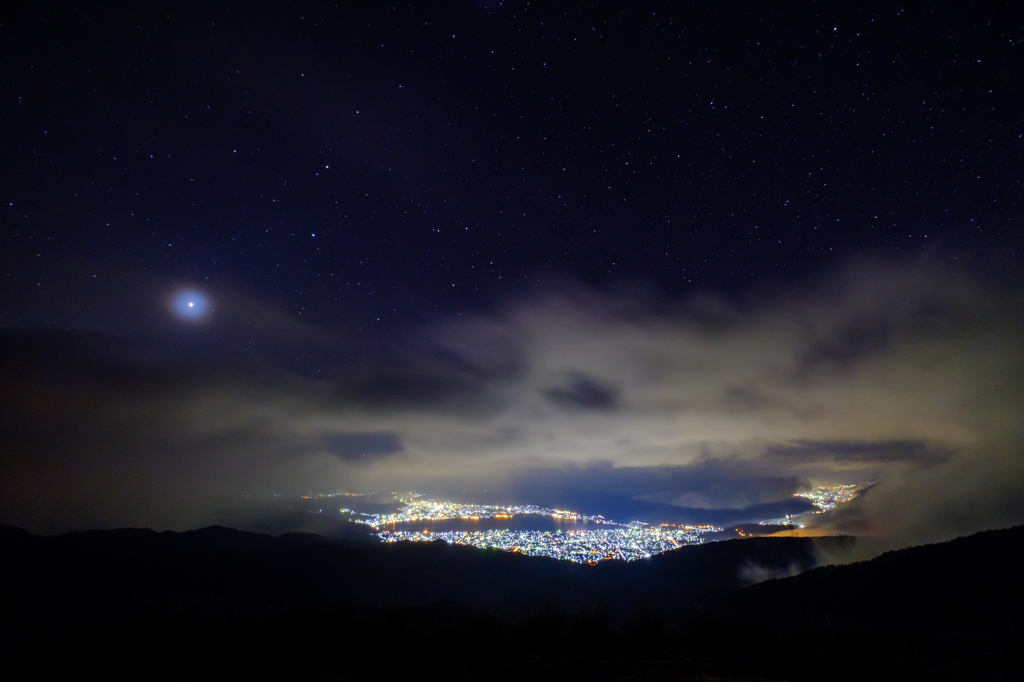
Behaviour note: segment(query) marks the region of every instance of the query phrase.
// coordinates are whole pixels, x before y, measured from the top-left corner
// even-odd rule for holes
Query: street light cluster
[[[483,548],[496,548],[506,551],[591,564],[610,559],[629,561],[646,558],[685,545],[705,542],[704,534],[722,530],[711,526],[668,526],[654,527],[641,522],[618,524],[598,515],[588,515],[566,510],[546,508],[530,505],[481,505],[423,499],[422,495],[413,493],[398,497],[403,504],[396,513],[385,514],[361,514],[345,508],[341,512],[362,516],[354,522],[371,526],[384,542],[414,541],[440,541]],[[476,531],[456,530],[432,532],[428,530],[416,531],[395,529],[396,525],[427,521],[498,519],[511,519],[517,516],[543,516],[566,521],[593,523],[606,528],[545,531],[500,529]]]
[[[819,513],[829,511],[833,509],[840,504],[850,501],[855,496],[858,485],[846,485],[841,484],[829,486],[818,487],[810,491],[795,494],[796,497],[802,497],[809,500],[819,509]]]
[[[356,523],[362,523],[378,529],[384,526],[423,521],[443,521],[459,519],[469,520],[490,519],[510,519],[516,516],[546,516],[556,519],[577,522],[586,522],[618,526],[598,515],[587,515],[565,510],[545,508],[529,505],[493,505],[467,504],[448,501],[426,500],[420,494],[412,493],[398,498],[404,504],[394,513],[369,515],[364,519],[356,519]]]
[[[647,558],[685,545],[700,544],[706,540],[701,535],[717,529],[707,527],[669,530],[640,523],[608,529],[539,531],[503,530],[469,531],[384,531],[378,534],[384,542],[413,541],[440,541],[483,548],[494,548],[506,551],[590,564],[612,559],[630,561]]]
[[[811,490],[794,494],[793,497],[800,497],[810,501],[816,506],[816,510],[793,515],[788,515],[783,518],[760,521],[759,525],[788,525],[792,524],[802,526],[799,519],[805,514],[820,514],[835,509],[838,505],[851,501],[856,495],[861,484],[838,484],[834,485],[817,487]]]

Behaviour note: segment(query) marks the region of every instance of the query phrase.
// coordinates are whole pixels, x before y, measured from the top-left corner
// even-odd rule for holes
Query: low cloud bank
[[[879,481],[871,491],[819,521],[837,531],[875,536],[892,545],[942,539],[972,531],[1024,522],[1022,308],[1019,295],[986,287],[963,274],[918,264],[871,263],[793,289],[762,292],[737,302],[704,295],[664,304],[645,294],[604,295],[572,287],[508,304],[496,313],[455,319],[400,349],[346,365],[339,362],[314,377],[291,374],[269,359],[246,364],[233,352],[212,360],[157,352],[167,340],[87,333],[4,333],[0,369],[0,520],[44,532],[96,526],[140,525],[184,529],[216,520],[259,497],[334,489],[408,490],[487,501],[531,495],[539,501],[619,499],[676,510],[741,510],[792,501],[793,492],[815,483]],[[293,323],[266,330],[267,345],[285,349],[289,338],[330,348],[332,334]],[[222,341],[242,332],[219,328]]]

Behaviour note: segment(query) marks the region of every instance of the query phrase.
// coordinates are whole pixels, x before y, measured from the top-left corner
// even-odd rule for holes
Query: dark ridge
[[[816,548],[843,549],[852,538],[751,538],[687,547],[635,563],[606,562],[592,566],[439,543],[367,543],[296,533],[275,537],[217,527],[182,533],[132,529],[78,532],[43,538],[12,527],[0,527],[0,658],[37,661],[42,673],[98,668],[117,675],[152,669],[152,676],[177,679],[198,677],[348,679],[540,679],[586,676],[607,679],[824,679],[882,679],[1010,679],[1012,656],[1021,633],[1015,619],[1022,605],[1016,554],[1024,528],[988,532],[942,544],[899,550],[859,564],[814,568]],[[769,579],[802,571],[795,578]]]
[[[26,540],[35,536],[28,531],[17,527],[1,524],[0,525],[0,542],[14,541],[19,539]]]
[[[1021,580],[1021,547],[1024,543],[1024,525],[1008,529],[987,531],[946,542],[887,552],[869,561],[839,566],[824,566],[793,577],[763,582],[729,596],[720,607],[732,616],[762,623],[780,624],[803,631],[815,629],[927,633],[965,636],[982,634],[1024,636],[1020,615],[1024,610],[1024,585]]]

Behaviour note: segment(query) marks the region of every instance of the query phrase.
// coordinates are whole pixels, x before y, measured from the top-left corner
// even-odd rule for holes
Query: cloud
[[[595,379],[576,372],[569,372],[567,385],[547,389],[542,392],[553,404],[568,409],[603,410],[609,410],[617,407],[618,399],[618,393],[615,388]]]
[[[820,441],[802,440],[794,444],[784,445],[774,445],[767,448],[766,454],[793,462],[812,462],[831,461],[837,463],[858,463],[862,464],[903,462],[916,463],[922,466],[931,466],[947,462],[952,456],[952,452],[934,444],[921,440],[893,440],[874,442],[859,440]]]
[[[750,471],[738,471],[726,478],[705,474],[702,478],[695,465],[681,469],[676,475],[679,480],[674,489],[638,495],[636,499],[692,509],[742,509],[788,499],[809,485],[797,476],[774,477],[770,476],[752,476]]]
[[[343,336],[302,324],[246,325],[268,306],[244,301],[224,312],[229,296],[211,292],[221,321],[192,329],[187,346],[159,333],[4,333],[0,377],[4,457],[0,462],[0,520],[40,530],[115,524],[185,527],[216,519],[219,509],[245,504],[246,496],[328,489],[419,490],[477,500],[501,495],[610,506],[625,513],[744,513],[792,503],[792,493],[811,483],[879,481],[878,486],[840,512],[815,518],[837,529],[907,542],[1024,521],[1024,474],[1021,470],[1023,378],[1020,338],[1024,338],[1020,297],[959,273],[922,264],[862,263],[817,281],[728,300],[705,294],[671,302],[639,293],[599,294],[574,285],[512,302],[489,314],[463,315],[381,352],[354,351]],[[291,347],[316,353],[322,372],[299,374],[281,359]]]
[[[404,448],[397,433],[345,433],[328,436],[325,440],[325,447],[331,452],[343,460],[352,461],[357,461],[368,456],[390,455],[400,452]]]
[[[737,576],[741,585],[747,586],[774,579],[779,579],[794,576],[811,568],[812,566],[795,562],[785,566],[765,566],[749,560],[738,569]]]

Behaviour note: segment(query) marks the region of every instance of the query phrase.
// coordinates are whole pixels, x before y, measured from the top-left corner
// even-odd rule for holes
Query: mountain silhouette
[[[818,554],[831,556],[857,541],[851,538],[752,538],[685,547],[638,562],[603,562],[594,566],[441,543],[370,543],[295,532],[276,537],[216,526],[182,533],[138,529],[96,530],[45,537],[0,526],[0,599],[3,605],[0,657],[40,661],[55,672],[99,666],[111,674],[129,676],[156,659],[163,662],[149,677],[239,676],[250,678],[364,679],[397,676],[433,679],[539,679],[585,675],[608,679],[824,679],[864,679],[862,666],[873,666],[869,679],[986,679],[1010,679],[1021,601],[1015,549],[1024,537],[1024,527],[987,532],[945,543],[889,552],[865,563],[816,567]]]

